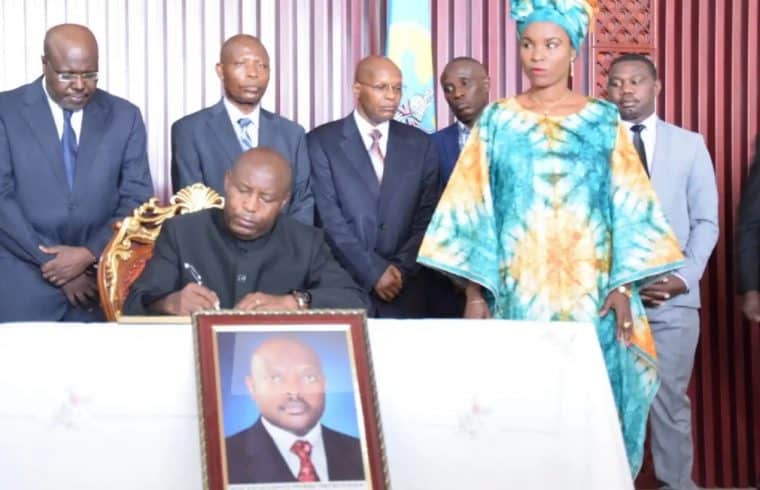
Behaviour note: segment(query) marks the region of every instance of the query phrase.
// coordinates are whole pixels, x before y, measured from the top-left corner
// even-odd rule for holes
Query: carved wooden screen
[[[611,61],[618,56],[627,53],[639,53],[651,56],[655,56],[655,11],[653,7],[654,0],[630,0],[626,1],[612,0],[601,0],[599,4],[599,11],[595,27],[589,38],[593,59],[592,94],[601,98],[606,97],[606,86],[607,74]]]

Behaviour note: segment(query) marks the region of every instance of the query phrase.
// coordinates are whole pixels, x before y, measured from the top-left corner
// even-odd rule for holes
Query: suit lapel
[[[231,162],[234,162],[242,152],[242,148],[238,139],[236,131],[233,127],[228,114],[224,106],[223,101],[219,101],[212,109],[210,118],[208,124],[218,143],[221,146]]]
[[[276,132],[274,127],[275,123],[272,113],[271,113],[262,109],[260,110],[258,140],[258,146],[262,147],[274,147],[274,141],[276,137]]]
[[[286,482],[295,481],[290,469],[280,453],[272,438],[265,428],[260,418],[254,425],[248,435],[245,449],[247,458],[250,464],[246,465],[247,471],[248,482]]]
[[[62,185],[62,189],[68,190],[68,182],[65,174],[61,142],[51,113],[49,104],[41,85],[39,78],[30,85],[24,96],[25,102],[22,114],[35,138],[39,144],[47,158],[52,170]]]
[[[669,161],[671,138],[669,138],[667,126],[657,117],[655,127],[656,135],[654,153],[651,164],[650,179],[657,195],[662,196],[667,191],[665,183],[667,171],[665,167]]]
[[[413,155],[415,151],[414,148],[410,148],[407,141],[399,129],[400,122],[390,121],[388,141],[384,163],[383,181],[380,187],[380,201],[379,206],[380,216],[384,215],[383,211],[386,206],[393,206],[394,196],[400,193],[399,190],[407,187],[408,174],[410,171],[409,155]]]
[[[458,128],[456,124],[449,126],[444,141],[444,145],[446,149],[446,153],[445,160],[447,167],[448,174],[450,174],[458,158],[459,150],[459,145]]]
[[[90,166],[94,165],[97,151],[104,140],[105,129],[108,124],[108,120],[110,116],[110,106],[108,106],[98,92],[93,95],[93,99],[83,108],[82,124],[79,136],[79,141],[75,168],[74,185],[76,186],[81,177],[87,174]]]
[[[322,425],[322,438],[326,456],[328,477],[331,481],[342,480],[348,480],[351,476],[351,469],[346,458],[346,454],[342,451],[332,430]]]
[[[343,133],[343,137],[339,145],[345,157],[355,169],[370,192],[372,198],[376,200],[379,196],[379,184],[371,160],[358,129],[352,113],[344,119]]]

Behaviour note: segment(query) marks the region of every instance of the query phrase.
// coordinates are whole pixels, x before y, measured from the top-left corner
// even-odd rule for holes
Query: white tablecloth
[[[418,321],[370,320],[369,330],[391,481],[394,489],[632,489],[613,401],[592,325],[545,325],[510,322]],[[0,324],[0,489],[104,489],[201,489],[201,463],[192,334],[189,325],[124,325]]]

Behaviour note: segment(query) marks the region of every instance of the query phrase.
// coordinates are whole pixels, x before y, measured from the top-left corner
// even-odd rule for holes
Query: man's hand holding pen
[[[217,294],[203,285],[203,278],[195,267],[188,262],[184,262],[183,267],[194,281],[187,284],[179,291],[170,294],[152,304],[151,309],[158,313],[179,316],[186,316],[200,310],[219,309],[220,303]],[[241,310],[295,310],[307,308],[310,301],[309,293],[299,292],[307,297],[302,300],[297,299],[296,290],[290,294],[280,295],[272,295],[261,292],[255,292],[249,293],[239,300],[233,308]]]
[[[186,316],[200,310],[219,309],[219,298],[215,292],[197,283],[188,283],[184,288],[179,291],[170,294],[152,304],[152,308],[159,313],[180,316]]]

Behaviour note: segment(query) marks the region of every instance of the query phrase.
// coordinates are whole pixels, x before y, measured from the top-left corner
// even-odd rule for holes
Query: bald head
[[[98,53],[97,42],[93,34],[87,27],[76,24],[60,24],[49,29],[46,34],[44,41],[44,55],[47,57],[54,53],[73,50],[88,50],[93,52],[96,57]]]
[[[259,346],[252,354],[251,359],[251,374],[255,377],[274,363],[279,362],[284,362],[290,364],[308,364],[314,366],[320,375],[323,375],[322,370],[321,362],[317,354],[308,344],[294,337],[274,337],[263,342]]]
[[[224,182],[226,197],[224,212],[225,221],[231,233],[242,240],[253,240],[271,232],[280,213],[288,204],[290,198],[292,181],[290,164],[277,152],[269,148],[260,147],[248,150],[240,156],[233,167],[226,173]]]
[[[355,82],[362,82],[372,78],[375,76],[375,72],[379,70],[388,70],[397,74],[400,79],[401,75],[401,71],[393,61],[386,57],[377,55],[371,55],[362,59],[357,65],[355,71]]]
[[[319,356],[310,346],[296,338],[290,337],[274,337],[263,342],[252,354],[250,375],[246,377],[246,384],[263,417],[269,422],[302,437],[316,426],[324,411],[326,381]]]
[[[273,149],[266,147],[256,147],[248,150],[241,154],[230,171],[238,178],[244,178],[252,172],[260,169],[270,174],[273,180],[278,183],[277,187],[284,195],[290,191],[292,179],[292,170],[290,164],[280,153]]]
[[[356,108],[358,113],[373,126],[378,125],[393,118],[399,106],[402,94],[402,74],[394,62],[385,57],[374,55],[361,59],[356,68],[353,90],[356,101]]]
[[[96,39],[90,30],[83,26],[75,24],[62,24],[53,27],[47,31],[44,42],[44,53],[42,57],[43,71],[47,92],[54,101],[65,110],[77,111],[83,108],[95,92],[97,84],[98,60],[98,48]]]
[[[442,73],[441,78],[443,78],[447,73],[455,72],[460,68],[466,68],[472,74],[481,78],[487,78],[488,76],[485,68],[482,63],[475,59],[470,57],[456,57],[447,63]]]
[[[254,36],[246,34],[239,34],[231,37],[224,42],[220,51],[220,62],[224,63],[228,63],[234,60],[234,56],[236,51],[242,48],[259,48],[268,56],[266,49],[259,39]]]

